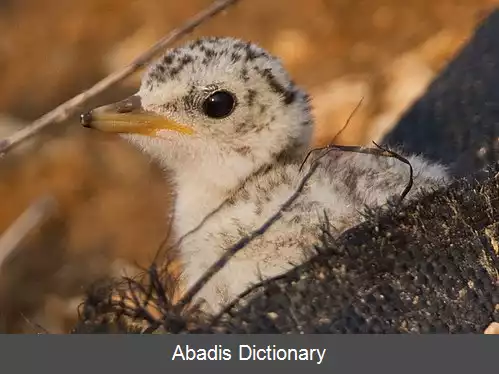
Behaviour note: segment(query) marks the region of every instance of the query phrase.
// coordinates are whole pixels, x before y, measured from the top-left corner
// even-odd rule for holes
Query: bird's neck
[[[247,178],[258,170],[262,165],[269,162],[264,160],[257,162],[247,157],[225,151],[204,149],[204,152],[179,162],[174,162],[169,165],[173,171],[176,188],[176,198],[174,218],[176,232],[177,236],[181,236],[197,226],[211,213],[219,207],[244,183]]]
[[[164,168],[168,170],[176,185],[176,193],[174,217],[175,235],[180,237],[200,225],[206,217],[216,210],[226,201],[253,175],[263,168],[285,158],[289,158],[291,153],[288,148],[268,147],[268,144],[252,144],[250,153],[239,150],[238,147],[221,149],[219,144],[209,142],[204,139],[185,139],[181,138],[163,139],[152,139],[141,136],[128,136],[129,140],[150,156]]]

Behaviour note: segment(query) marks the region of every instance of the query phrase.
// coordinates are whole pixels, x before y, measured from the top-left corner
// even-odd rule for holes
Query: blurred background
[[[166,188],[160,172],[135,150],[113,137],[87,132],[74,119],[53,126],[0,159],[0,234],[39,196],[50,192],[58,201],[57,210],[44,225],[28,236],[0,268],[0,332],[36,333],[39,325],[51,332],[67,332],[74,321],[76,308],[85,289],[96,280],[118,273],[135,265],[147,266],[162,239],[172,202],[172,185]],[[479,22],[498,4],[498,0],[241,0],[237,5],[198,28],[187,40],[203,35],[229,35],[254,41],[281,58],[295,80],[311,93],[317,125],[314,141],[317,145],[326,143],[334,137],[362,98],[363,102],[337,144],[364,144],[382,137],[466,42]],[[64,2],[59,0],[1,0],[0,9],[0,138],[10,134],[128,63],[166,33],[209,4],[212,0],[76,0]],[[121,98],[137,89],[141,77],[137,74],[94,100],[90,106]]]

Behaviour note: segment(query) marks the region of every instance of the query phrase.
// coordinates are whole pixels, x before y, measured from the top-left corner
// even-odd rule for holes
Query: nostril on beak
[[[91,127],[92,119],[92,112],[90,111],[80,115],[80,122],[82,126],[89,128]]]

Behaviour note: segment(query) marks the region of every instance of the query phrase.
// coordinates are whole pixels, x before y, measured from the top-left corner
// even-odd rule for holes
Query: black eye
[[[225,91],[217,91],[209,96],[203,103],[202,107],[204,114],[209,117],[218,119],[226,117],[231,114],[235,106],[235,99],[233,95],[229,92]]]

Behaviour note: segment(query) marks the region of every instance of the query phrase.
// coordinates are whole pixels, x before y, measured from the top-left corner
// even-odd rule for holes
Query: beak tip
[[[80,124],[84,127],[89,128],[93,127],[91,126],[92,120],[92,115],[91,111],[90,111],[80,115]]]

